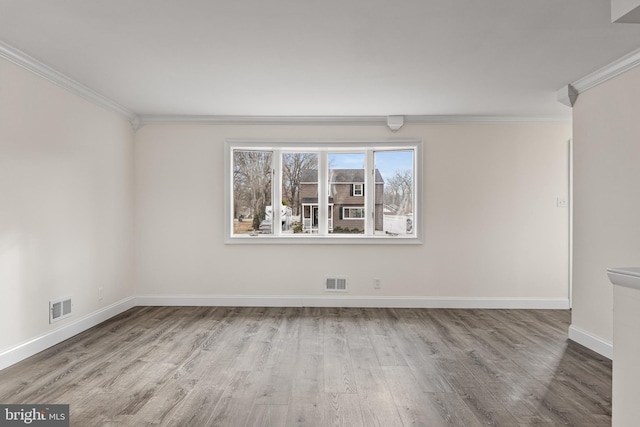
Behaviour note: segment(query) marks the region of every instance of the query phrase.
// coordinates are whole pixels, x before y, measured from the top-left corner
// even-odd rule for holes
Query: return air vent
[[[347,292],[347,277],[339,277],[333,276],[331,277],[325,277],[325,291],[336,292]]]
[[[72,305],[71,298],[57,299],[59,300],[50,301],[49,308],[49,316],[50,324],[60,320],[70,316],[72,313]]]

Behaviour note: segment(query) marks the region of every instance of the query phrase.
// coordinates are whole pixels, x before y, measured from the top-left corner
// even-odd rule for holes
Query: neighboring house
[[[364,169],[331,169],[329,175],[329,221],[328,228],[330,232],[335,229],[364,230],[365,203],[364,174]],[[303,231],[308,232],[317,231],[318,227],[318,171],[314,169],[302,170],[300,185],[300,200]],[[375,230],[383,231],[383,207],[384,181],[379,171],[376,168],[375,211]]]

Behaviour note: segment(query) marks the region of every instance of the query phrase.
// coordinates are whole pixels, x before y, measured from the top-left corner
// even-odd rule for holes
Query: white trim
[[[416,115],[412,116],[405,116],[405,125],[410,124],[507,124],[530,123],[562,123],[571,122],[572,118],[571,115],[563,116],[528,116],[506,115],[497,115],[493,116],[485,115]]]
[[[101,323],[127,310],[136,306],[136,297],[129,297],[88,315],[74,322],[70,323],[25,342],[0,352],[0,370],[10,366],[53,346]]]
[[[568,331],[568,338],[573,341],[584,346],[593,351],[613,361],[613,344],[603,339],[577,327],[571,324]]]
[[[248,244],[257,245],[261,244],[276,245],[290,245],[294,244],[309,245],[318,244],[331,245],[420,245],[424,243],[420,236],[406,235],[399,235],[395,236],[385,235],[377,235],[369,236],[362,234],[340,234],[334,233],[325,235],[302,233],[291,235],[285,235],[275,236],[271,234],[243,235],[234,235],[232,238],[226,237],[224,243],[232,245],[239,244],[239,245]]]
[[[387,127],[387,116],[227,116],[205,115],[140,115],[139,120],[140,126],[151,125],[186,124],[215,125],[263,125],[310,126],[314,125],[337,126],[378,126]],[[494,116],[472,115],[416,115],[412,116],[405,116],[405,124],[503,124],[526,123],[562,123],[571,121],[571,116]]]
[[[569,305],[571,309],[573,306],[573,211],[573,172],[574,168],[573,161],[573,140],[572,138],[568,140],[568,204],[569,202],[568,211],[568,287]]]
[[[228,143],[224,143],[224,154],[225,158],[224,163],[224,177],[223,181],[224,185],[224,201],[231,200],[232,196],[233,177],[233,151]],[[224,229],[225,243],[233,233],[234,229],[233,220],[233,203],[224,203]],[[272,229],[273,227],[273,221],[272,223]]]
[[[558,101],[572,108],[581,93],[583,93],[633,68],[640,65],[640,49],[638,49],[589,74],[570,84],[565,86],[557,91],[557,97]]]
[[[321,124],[326,125],[382,125],[386,126],[386,117],[380,116],[229,116],[207,115],[143,115],[139,117],[141,125],[162,124],[190,124],[213,125],[292,125],[308,126]]]
[[[21,67],[57,85],[66,90],[113,112],[123,115],[131,122],[135,130],[139,125],[138,116],[130,110],[76,81],[32,57],[24,52],[1,41],[0,42],[0,57]]]
[[[576,89],[570,84],[569,84],[557,91],[557,101],[569,107],[573,107],[578,97],[578,93]]]
[[[273,150],[271,160],[271,183],[272,192],[271,196],[272,204],[272,218],[271,233],[276,237],[280,236],[282,230],[281,207],[283,206],[281,201],[283,200],[282,191],[282,154],[281,150]]]
[[[578,94],[582,93],[607,81],[639,65],[640,65],[640,48],[587,75],[571,84]]]
[[[257,296],[185,295],[144,295],[137,297],[137,305],[146,306],[232,306],[251,307],[255,306],[264,307],[365,307],[388,308],[446,308],[491,309],[568,309],[568,300],[564,298],[474,298],[452,297],[386,297],[364,296],[360,297],[346,296],[294,296],[290,295],[280,296]]]
[[[365,218],[364,225],[364,234],[371,236],[371,235],[375,235],[375,194],[377,187],[375,169],[375,150],[369,150],[365,152],[364,173],[364,183],[362,188],[364,197],[364,208],[362,213]],[[417,151],[413,150],[413,156],[417,155]],[[414,180],[413,187],[417,186]],[[343,220],[344,218],[344,209],[343,211]]]
[[[318,235],[326,238],[329,233],[329,226],[328,222],[329,218],[329,191],[330,187],[328,181],[329,167],[328,152],[325,150],[318,152],[318,183],[317,187],[318,197],[318,203],[317,207],[318,211],[318,220],[317,227]],[[311,212],[312,216],[312,230],[313,228],[313,212]],[[332,215],[335,213],[332,207]]]

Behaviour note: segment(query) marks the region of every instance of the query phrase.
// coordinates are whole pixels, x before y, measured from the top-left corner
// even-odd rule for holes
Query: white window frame
[[[224,184],[225,188],[224,213],[225,244],[423,244],[423,230],[422,221],[423,211],[422,194],[423,190],[422,141],[418,140],[366,141],[294,141],[238,140],[229,139],[225,141]],[[318,202],[319,216],[318,233],[310,234],[283,234],[280,227],[272,226],[272,234],[258,235],[233,235],[233,154],[234,150],[272,151],[272,157],[272,200],[282,200],[282,185],[281,168],[282,152],[303,152],[318,153]],[[413,233],[409,235],[386,236],[374,234],[375,196],[375,182],[374,153],[381,151],[400,151],[409,150],[414,151],[413,160],[414,181],[413,196]],[[350,234],[328,233],[328,206],[329,202],[328,173],[328,153],[347,153],[355,153],[360,152],[365,154],[365,179],[363,191],[365,218],[351,218],[365,221],[364,234]],[[280,209],[273,209],[272,224],[281,224]]]
[[[358,197],[360,196],[364,196],[363,188],[364,184],[362,183],[354,183],[355,184],[352,184],[353,191],[352,189],[353,195],[354,196]],[[355,190],[358,189],[358,191]]]
[[[365,214],[366,210],[364,206],[345,206],[344,208],[343,206],[342,219],[345,220],[364,220],[365,218]],[[348,216],[345,215],[346,212],[353,210],[361,210],[362,212],[362,216],[358,217],[354,217]]]

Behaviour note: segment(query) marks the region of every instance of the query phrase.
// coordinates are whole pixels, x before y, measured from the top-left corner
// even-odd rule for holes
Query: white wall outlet
[[[374,277],[373,282],[374,289],[381,289],[382,283],[382,279],[380,278],[375,278]]]
[[[557,197],[557,207],[560,208],[564,208],[568,207],[568,201],[566,197]]]
[[[99,287],[98,290],[98,299],[100,302],[103,298],[103,287]]]

